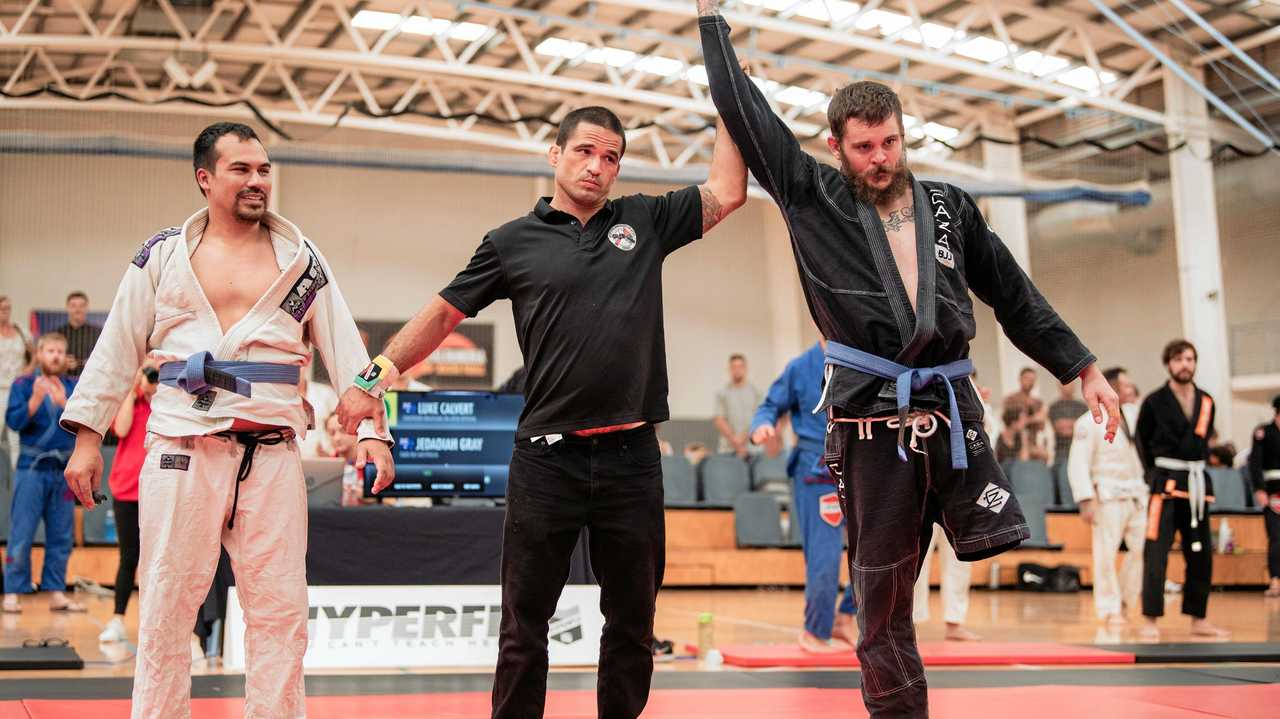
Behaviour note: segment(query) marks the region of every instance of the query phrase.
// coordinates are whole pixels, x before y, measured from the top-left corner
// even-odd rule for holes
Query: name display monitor
[[[472,497],[497,498],[505,496],[516,428],[523,406],[522,395],[464,391],[434,391],[430,392],[388,392],[385,396],[389,427],[394,443],[392,453],[396,468],[396,481],[376,496],[399,497]],[[365,495],[370,497],[375,471],[371,461],[366,467]]]

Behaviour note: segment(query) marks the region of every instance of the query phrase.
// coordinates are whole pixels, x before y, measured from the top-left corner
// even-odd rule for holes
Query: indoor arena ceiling
[[[706,163],[713,143],[708,123],[714,117],[704,78],[694,0],[285,1],[257,0],[0,0],[0,107],[256,115],[287,137],[310,126],[393,133],[433,145],[541,154],[554,133],[554,122],[575,105],[604,104],[618,111],[629,128],[629,155],[662,168]],[[740,56],[750,61],[752,74],[799,136],[820,150],[828,94],[851,80],[869,78],[891,83],[901,91],[917,154],[940,168],[963,171],[971,157],[953,150],[992,128],[987,120],[1010,119],[1022,134],[1073,146],[1069,149],[1027,148],[1039,168],[1142,139],[1164,144],[1167,129],[1176,133],[1187,119],[1166,115],[1160,89],[1165,59],[1185,69],[1203,69],[1207,88],[1241,119],[1214,107],[1210,132],[1215,142],[1257,152],[1280,124],[1280,86],[1274,87],[1203,29],[1206,24],[1274,71],[1280,40],[1280,4],[1275,0],[1232,2],[1192,0],[867,0],[731,0],[723,4]],[[1105,147],[1073,145],[1083,140],[1101,141]]]

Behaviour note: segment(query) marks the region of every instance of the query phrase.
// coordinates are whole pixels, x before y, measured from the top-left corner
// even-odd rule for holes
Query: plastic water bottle
[[[113,507],[109,506],[104,519],[104,541],[110,544],[114,544],[118,543],[117,527]]]
[[[713,615],[709,612],[702,612],[698,618],[698,656],[702,658],[706,658],[709,651],[714,648],[714,634]]]

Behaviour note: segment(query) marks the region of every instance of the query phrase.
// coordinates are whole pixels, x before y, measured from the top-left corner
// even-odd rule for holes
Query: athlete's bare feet
[[[1264,597],[1273,598],[1280,597],[1280,578],[1274,577],[1273,576],[1268,587],[1264,592]]]
[[[982,637],[959,624],[947,622],[946,627],[946,631],[944,637],[946,641],[980,641]]]
[[[845,643],[851,648],[856,647],[858,637],[858,633],[855,615],[842,613],[837,613],[833,626],[831,639]]]
[[[1216,639],[1226,639],[1231,636],[1231,632],[1227,630],[1217,627],[1209,622],[1205,619],[1193,619],[1191,625],[1191,636],[1204,637]]]
[[[1139,637],[1141,641],[1148,642],[1158,642],[1161,637],[1161,633],[1157,621],[1151,618],[1147,618],[1139,632]]]
[[[1102,621],[1109,627],[1114,628],[1119,628],[1127,625],[1128,621],[1122,613],[1115,613],[1105,616]]]
[[[802,631],[798,641],[801,648],[806,652],[818,654],[832,654],[843,653],[849,651],[849,647],[841,641],[822,640],[806,631]]]

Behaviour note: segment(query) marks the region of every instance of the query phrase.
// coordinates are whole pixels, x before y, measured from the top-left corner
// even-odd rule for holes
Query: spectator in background
[[[792,481],[792,516],[799,529],[806,571],[804,618],[804,627],[799,637],[799,645],[805,652],[822,653],[847,652],[856,644],[855,614],[856,608],[851,584],[840,593],[840,566],[844,554],[844,519],[835,480],[823,459],[827,417],[811,412],[821,399],[825,361],[823,340],[789,362],[782,373],[772,384],[767,395],[753,416],[751,441],[758,446],[777,435],[776,425],[783,416],[790,416],[799,440],[787,461],[787,472]],[[838,613],[836,609],[837,596],[841,598]]]
[[[31,579],[30,551],[37,527],[43,518],[45,525],[45,552],[40,590],[52,592],[50,610],[56,612],[84,612],[84,606],[72,601],[64,594],[67,564],[73,541],[74,500],[62,476],[76,439],[60,429],[59,422],[65,405],[77,382],[63,373],[67,345],[65,338],[55,332],[42,335],[37,344],[37,372],[19,377],[12,385],[6,410],[6,423],[10,429],[20,433],[21,445],[11,507],[11,521],[4,568],[5,592],[2,607],[4,613],[21,613],[18,594],[35,592]]]
[[[101,333],[101,328],[88,324],[89,300],[84,292],[78,290],[72,292],[67,296],[66,307],[68,322],[54,330],[66,338],[67,346],[66,366],[68,376],[78,377],[81,372]]]
[[[730,382],[717,393],[714,423],[720,434],[718,452],[722,454],[734,454],[746,460],[750,454],[759,453],[760,447],[750,445],[749,436],[752,418],[763,397],[762,393],[747,380],[747,362],[743,354],[732,354],[729,359]]]
[[[1060,385],[1060,397],[1048,406],[1048,419],[1054,435],[1054,450],[1055,464],[1066,464],[1077,421],[1082,416],[1088,412],[1088,406],[1076,396],[1076,384]]]
[[[997,440],[996,453],[998,462],[1002,464],[1018,460],[1025,461],[1039,461],[1049,464],[1052,460],[1052,444],[1049,440],[1047,429],[1042,418],[1044,415],[1042,402],[1033,399],[1028,404],[1016,400],[1007,404],[1002,416],[1004,426]]]
[[[337,394],[328,383],[308,379],[304,374],[299,383],[299,391],[309,405],[315,428],[308,431],[305,437],[298,440],[299,453],[304,457],[325,457],[333,455],[325,425],[326,420],[336,409],[338,402]]]
[[[345,461],[342,483],[341,505],[345,507],[358,505],[364,503],[363,478],[355,466],[356,453],[358,442],[357,436],[344,431],[336,413],[332,413],[325,419],[324,428],[328,445],[331,449],[331,455]]]
[[[1133,433],[1138,417],[1137,396],[1124,368],[1114,367],[1104,371],[1104,376],[1116,392],[1121,403],[1122,431],[1111,443],[1106,442],[1103,431],[1086,412],[1074,423],[1074,440],[1069,449],[1068,476],[1073,496],[1078,501],[1081,519],[1092,528],[1093,596],[1097,618],[1114,628],[1125,623],[1124,608],[1137,606],[1142,584],[1142,565],[1150,491],[1145,480],[1143,465],[1138,454]],[[1121,570],[1117,574],[1116,559],[1122,540],[1127,549]]]
[[[145,441],[151,410],[151,400],[158,386],[159,376],[155,367],[145,364],[136,375],[131,401],[122,402],[111,427],[119,440],[108,481],[111,492],[118,538],[119,558],[114,591],[114,615],[99,637],[99,641],[104,643],[125,642],[128,638],[124,623],[125,612],[134,589],[140,553],[140,541],[138,515],[139,476],[146,456]]]
[[[1033,368],[1025,367],[1019,371],[1018,379],[1019,389],[1005,397],[1002,406],[1007,407],[1020,404],[1025,406],[1038,398],[1038,391],[1036,387],[1037,379],[1037,373]]]
[[[1268,560],[1269,584],[1264,596],[1271,598],[1280,597],[1280,394],[1271,401],[1274,412],[1273,420],[1255,428],[1253,436],[1252,448],[1249,454],[1247,474],[1254,492],[1255,505],[1262,508],[1268,543]]]
[[[32,371],[34,355],[32,346],[17,324],[12,322],[12,304],[8,296],[0,296],[0,408],[7,407],[10,388],[16,378]],[[14,467],[18,459],[19,443],[18,433],[9,431],[5,423],[0,422],[0,447],[7,449],[10,468]]]

